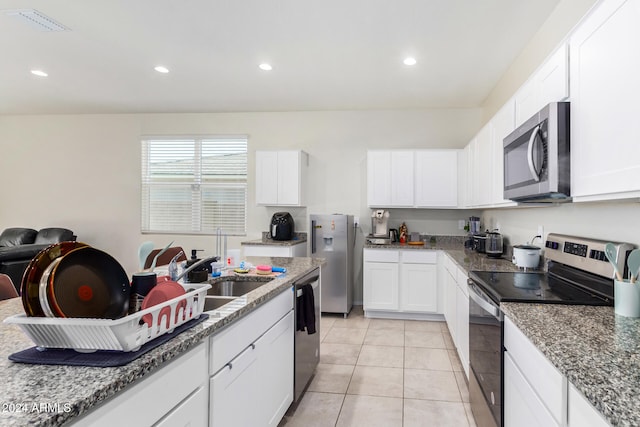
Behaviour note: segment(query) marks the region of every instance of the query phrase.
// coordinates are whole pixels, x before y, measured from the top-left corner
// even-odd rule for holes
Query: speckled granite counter
[[[640,426],[640,319],[636,319],[615,315],[613,307],[570,306],[551,304],[534,304],[502,303],[501,307],[503,311],[513,322],[559,370],[608,420],[613,426]]]
[[[280,258],[248,257],[249,261],[255,264],[268,264],[286,267],[288,272],[246,295],[247,304],[220,317],[212,317],[178,336],[125,366],[112,368],[99,368],[33,365],[14,363],[7,359],[10,354],[33,346],[33,342],[15,325],[0,323],[0,414],[0,426],[59,426],[69,422],[79,415],[85,413],[136,381],[163,367],[164,364],[190,349],[224,326],[244,316],[257,307],[290,287],[294,280],[324,263],[322,259],[302,258]],[[24,312],[20,298],[0,302],[0,320]]]
[[[274,240],[268,237],[269,233],[263,231],[261,239],[246,241],[241,242],[241,245],[250,246],[293,246],[299,244],[306,243],[307,239],[307,233],[303,232],[298,232],[294,233],[294,239],[292,240],[278,241],[280,240]]]

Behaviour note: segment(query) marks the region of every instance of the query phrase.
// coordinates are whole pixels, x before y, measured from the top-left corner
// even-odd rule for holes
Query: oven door
[[[478,427],[502,427],[502,410],[503,398],[502,394],[503,372],[503,315],[498,305],[487,296],[477,284],[469,279],[469,350],[470,364],[469,387],[471,408]]]

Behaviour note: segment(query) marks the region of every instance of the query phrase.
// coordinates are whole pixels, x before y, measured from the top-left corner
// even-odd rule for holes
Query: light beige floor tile
[[[311,392],[307,391],[295,410],[294,414],[288,414],[285,423],[281,423],[280,426],[295,427],[333,427],[337,421],[344,398],[344,394],[323,393]]]
[[[452,350],[450,349],[446,351],[450,352],[449,353],[449,357],[454,371],[463,371],[463,368],[456,350]]]
[[[308,388],[308,391],[331,393],[346,393],[355,366],[351,365],[318,364],[314,377]]]
[[[367,345],[399,346],[401,347],[404,346],[404,331],[397,329],[371,329],[371,327],[366,331],[366,335],[363,343]]]
[[[454,372],[446,371],[416,370],[414,369],[404,369],[404,397],[416,399],[435,400],[461,402],[461,398]]]
[[[445,343],[442,332],[433,332],[411,331],[405,331],[405,346],[410,347],[417,347],[436,348],[445,349]]]
[[[336,343],[349,344],[360,345],[363,343],[367,329],[358,329],[336,328],[331,328],[323,339],[322,343]]]
[[[346,395],[338,420],[337,427],[402,427],[402,417],[403,399],[399,398],[380,397],[372,396]]]
[[[350,316],[346,319],[336,319],[333,325],[334,328],[350,328],[363,329],[367,329],[371,320],[367,318],[358,316]]]
[[[454,370],[451,363],[448,350],[444,349],[423,348],[413,347],[405,347],[405,368],[450,371]]]
[[[388,319],[371,319],[369,326],[370,329],[387,329],[400,330],[404,330],[404,326],[405,322],[404,320]]]
[[[454,372],[459,390],[460,392],[462,401],[467,403],[470,402],[469,397],[468,384],[467,386],[466,376],[464,372]]]
[[[320,363],[327,364],[355,365],[358,359],[361,347],[361,345],[348,344],[332,343],[322,342],[320,349]]]
[[[440,324],[442,332],[450,335],[450,332],[446,322],[441,322]]]
[[[335,322],[337,318],[333,316],[322,315],[320,321],[320,326],[321,330],[323,329],[327,329],[327,330],[331,328]]]
[[[403,368],[404,364],[404,347],[388,346],[379,346],[363,345],[358,358],[357,365],[366,366],[392,367]]]
[[[320,342],[322,342],[326,337],[327,336],[330,329],[331,328],[322,328],[322,326],[320,327],[319,336]]]
[[[448,349],[454,349],[456,348],[454,343],[450,335],[448,334],[441,334],[443,335],[445,347]]]
[[[471,408],[470,403],[464,403],[465,409],[465,410],[469,424],[470,427],[476,427],[475,419],[472,412]]]
[[[408,320],[405,323],[405,331],[414,331],[435,332],[442,332],[441,324],[444,322],[432,321]]]
[[[463,403],[438,401],[422,400],[404,399],[404,420],[403,427],[421,427],[425,425],[443,427],[464,427],[468,426],[468,422]]]
[[[364,366],[356,366],[351,379],[347,392],[347,394],[353,394],[374,396],[397,397],[403,398],[403,369],[399,368],[374,367]]]

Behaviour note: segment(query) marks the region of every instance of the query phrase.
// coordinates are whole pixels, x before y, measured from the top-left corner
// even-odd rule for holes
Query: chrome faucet
[[[191,265],[187,268],[180,274],[179,274],[175,280],[176,281],[180,280],[182,278],[186,275],[191,271],[200,266],[204,264],[209,263],[215,262],[219,260],[219,257],[215,256],[211,257],[210,257],[202,259],[198,261]]]

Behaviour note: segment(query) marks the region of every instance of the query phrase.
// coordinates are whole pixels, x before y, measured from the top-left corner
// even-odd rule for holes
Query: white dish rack
[[[187,291],[184,295],[115,320],[109,319],[29,317],[24,314],[7,317],[3,322],[18,325],[23,331],[38,347],[49,348],[62,348],[73,349],[80,352],[92,352],[97,350],[136,351],[144,344],[161,335],[172,332],[177,327],[193,319],[197,318],[203,313],[206,293],[212,285],[206,284],[184,284]],[[164,314],[160,319],[161,311],[166,307],[170,307],[169,324]],[[141,318],[146,315],[152,315],[151,328]],[[186,305],[181,301],[186,301]]]

